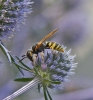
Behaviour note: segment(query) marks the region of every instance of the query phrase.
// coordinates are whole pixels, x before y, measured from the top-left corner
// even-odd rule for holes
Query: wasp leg
[[[43,50],[40,54],[40,55],[42,59],[43,62],[44,60],[44,52]]]
[[[35,66],[36,63],[35,62],[38,56],[37,54],[33,54],[32,60],[32,64]]]

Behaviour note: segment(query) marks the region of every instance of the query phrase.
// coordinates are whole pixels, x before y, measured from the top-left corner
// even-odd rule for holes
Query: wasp
[[[27,58],[31,61],[33,61],[33,54],[36,54],[39,55],[37,54],[43,51],[45,50],[43,49],[49,49],[56,50],[62,52],[64,52],[64,50],[61,45],[55,42],[50,41],[46,41],[45,43],[43,42],[55,34],[59,29],[58,28],[54,30],[47,35],[40,41],[32,46],[32,48],[26,52],[26,55],[21,56],[24,57],[23,59],[20,60],[23,60],[24,58]]]

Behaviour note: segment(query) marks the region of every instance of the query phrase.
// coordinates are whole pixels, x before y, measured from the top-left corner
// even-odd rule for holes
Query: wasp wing
[[[40,41],[38,42],[38,46],[35,48],[38,49],[40,47],[43,42],[55,34],[59,29],[58,28],[54,30],[47,35]]]

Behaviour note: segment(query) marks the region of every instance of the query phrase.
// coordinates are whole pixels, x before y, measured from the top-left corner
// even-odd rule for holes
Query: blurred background
[[[27,18],[26,23],[26,24],[21,27],[20,31],[16,31],[14,37],[9,40],[11,41],[7,41],[5,45],[11,52],[11,54],[15,55],[21,58],[22,55],[25,54],[28,49],[30,49],[33,44],[39,41],[47,34],[56,28],[59,28],[59,31],[51,38],[48,40],[57,42],[67,47],[67,50],[72,49],[71,55],[72,53],[72,55],[76,54],[77,56],[75,59],[76,64],[78,62],[77,68],[75,70],[75,75],[69,77],[70,82],[64,82],[63,85],[64,85],[63,90],[60,90],[56,91],[50,90],[53,100],[93,100],[93,0],[33,0],[34,4],[32,5],[33,11]],[[20,74],[18,70],[15,66],[11,66],[8,62],[7,59],[0,49],[0,100],[11,94],[23,86],[28,83],[14,82],[13,80],[18,77],[20,77]],[[43,92],[39,93],[37,89],[37,85],[27,91],[16,98],[13,100],[44,100],[43,96]],[[26,58],[23,63],[30,64],[30,61]]]

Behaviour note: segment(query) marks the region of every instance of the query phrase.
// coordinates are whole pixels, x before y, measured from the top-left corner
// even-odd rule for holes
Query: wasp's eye
[[[27,55],[31,55],[32,54],[30,49],[29,51],[28,49],[27,54]]]

